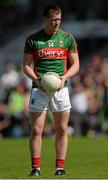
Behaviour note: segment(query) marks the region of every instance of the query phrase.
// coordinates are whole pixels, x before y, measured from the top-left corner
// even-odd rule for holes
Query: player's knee
[[[67,134],[67,129],[63,127],[59,127],[56,133],[58,134],[56,135],[63,136]]]
[[[41,136],[42,134],[42,128],[38,126],[36,126],[32,128],[32,137]]]

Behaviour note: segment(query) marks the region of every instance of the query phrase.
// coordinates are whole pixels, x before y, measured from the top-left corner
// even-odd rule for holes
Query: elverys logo
[[[48,50],[40,49],[42,50],[38,50],[38,56],[41,57],[46,57],[51,56],[56,57],[60,57],[65,55],[65,52],[62,50]]]

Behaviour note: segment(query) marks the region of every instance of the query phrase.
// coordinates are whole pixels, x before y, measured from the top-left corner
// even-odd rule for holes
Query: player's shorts
[[[47,93],[37,88],[33,88],[31,91],[29,107],[29,111],[32,112],[41,112],[49,110],[53,112],[61,112],[70,110],[71,106],[69,96],[68,89],[69,88],[65,87],[64,88],[60,90],[53,93]]]

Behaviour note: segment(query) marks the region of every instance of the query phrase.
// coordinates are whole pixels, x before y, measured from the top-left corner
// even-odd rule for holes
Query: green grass
[[[69,143],[66,161],[65,167],[66,167],[67,176],[59,177],[60,180],[61,179],[108,179],[108,137],[86,138],[77,138],[69,137]],[[30,165],[30,158],[28,144],[28,139],[22,139],[18,140],[12,139],[3,139],[5,140],[0,140],[0,178],[3,179],[7,179],[5,178],[12,179],[16,178],[19,179],[27,179],[31,178],[28,175],[31,168]],[[41,174],[40,179],[57,179],[58,177],[54,177],[55,165],[55,159],[54,142],[54,138],[44,138],[43,141],[42,159]]]

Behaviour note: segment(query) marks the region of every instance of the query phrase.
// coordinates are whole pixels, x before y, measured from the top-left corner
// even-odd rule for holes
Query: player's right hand
[[[35,80],[35,84],[36,84],[38,88],[42,88],[41,81],[41,77],[39,77]]]
[[[35,83],[37,86],[37,87],[43,91],[45,91],[42,86],[41,81],[42,77],[38,77],[35,81]]]

